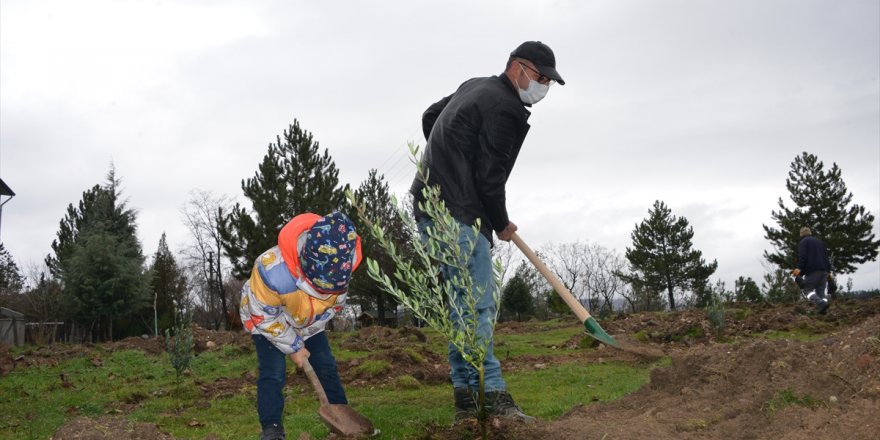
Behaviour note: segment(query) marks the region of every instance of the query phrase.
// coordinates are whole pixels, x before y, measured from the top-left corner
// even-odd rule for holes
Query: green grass
[[[0,379],[0,438],[45,440],[68,420],[77,416],[98,417],[112,414],[134,421],[155,423],[178,439],[203,439],[211,433],[222,439],[256,438],[260,433],[255,406],[256,384],[246,384],[233,395],[208,400],[195,382],[211,383],[220,378],[239,379],[247,373],[256,374],[256,361],[253,349],[228,347],[197,355],[179,387],[175,384],[175,372],[166,355],[154,356],[131,350],[105,353],[99,346],[84,356],[49,366],[19,369]],[[519,405],[529,413],[544,419],[555,419],[578,404],[615,400],[648,382],[651,367],[668,365],[668,359],[651,365],[561,363],[549,365],[546,369],[505,375],[510,390]],[[453,417],[452,390],[450,385],[425,386],[411,377],[400,376],[387,385],[345,386],[353,407],[373,421],[382,431],[381,439],[401,439],[421,436],[432,426],[450,425]],[[496,340],[513,357],[528,354],[546,355],[574,351],[559,347],[582,329],[577,325],[536,323],[523,332],[498,334]],[[318,404],[309,386],[297,385],[286,388],[285,424],[292,439],[305,431],[317,439],[324,438],[329,432],[317,415]],[[385,362],[368,360],[360,364],[364,374],[376,374],[393,367]],[[430,346],[445,355],[446,345],[435,333],[427,331]],[[353,359],[363,355],[335,348],[337,359]],[[333,334],[330,340],[342,340],[346,335]],[[421,356],[415,351],[410,351],[413,360]]]
[[[392,366],[389,362],[382,360],[367,360],[355,368],[355,370],[360,377],[366,377],[370,378],[385,374],[391,370]]]
[[[819,408],[825,404],[821,401],[807,394],[800,396],[795,393],[791,388],[785,388],[777,393],[763,405],[763,410],[769,414],[776,412],[790,406],[799,406],[814,409]]]
[[[495,354],[502,362],[505,358],[526,355],[557,355],[571,353],[575,350],[562,347],[566,342],[574,336],[584,332],[583,326],[554,327],[545,325],[534,328],[529,327],[529,331],[522,333],[506,333],[496,332],[495,343]]]
[[[744,320],[753,314],[752,308],[726,308],[726,313],[734,319],[740,321]]]

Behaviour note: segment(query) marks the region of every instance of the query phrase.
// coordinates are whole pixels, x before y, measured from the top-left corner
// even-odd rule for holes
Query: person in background
[[[484,363],[486,399],[489,415],[530,422],[535,419],[525,414],[514,402],[503,379],[499,362],[493,352],[493,323],[498,305],[494,301],[494,285],[490,250],[493,230],[501,241],[509,241],[518,226],[508,218],[505,186],[529,129],[530,107],[543,99],[554,84],[566,84],[557,71],[555,56],[550,47],[539,41],[527,41],[518,46],[509,56],[504,72],[497,76],[473,78],[462,83],[454,93],[431,105],[422,116],[423,130],[427,143],[422,160],[422,169],[428,172],[428,185],[439,185],[441,198],[461,227],[460,243],[476,242],[472,249],[464,249],[466,263],[475,283],[472,292],[459,292],[456,300],[463,304],[465,295],[477,295],[478,331],[481,337],[489,340],[489,350]],[[457,348],[450,344],[448,350],[457,421],[475,418],[478,410],[474,399],[479,383],[477,371],[465,361]],[[424,238],[432,222],[418,207],[424,200],[422,192],[426,183],[417,175],[410,190],[414,198],[414,213],[421,233]],[[443,269],[446,278],[451,279],[455,271],[446,265]],[[479,218],[481,230],[474,238],[472,228]],[[470,318],[456,316],[450,311],[453,322]]]
[[[286,377],[286,359],[290,358],[299,368],[307,358],[316,373],[331,404],[348,404],[347,399],[338,375],[337,366],[324,329],[331,318],[343,309],[352,272],[358,267],[362,259],[360,239],[350,219],[338,211],[323,217],[312,213],[299,214],[284,226],[278,236],[278,244],[257,258],[249,280],[243,285],[239,311],[244,328],[251,334],[256,348],[259,376],[257,382],[257,410],[262,430],[260,440],[284,440],[285,436],[282,418],[284,406],[283,390]]]
[[[816,307],[816,311],[821,314],[826,314],[829,307],[829,299],[826,295],[826,287],[831,276],[831,265],[828,257],[826,245],[820,240],[813,236],[809,227],[802,227],[800,231],[800,240],[798,244],[798,259],[797,266],[791,273],[796,277],[803,277],[799,285],[806,296]]]

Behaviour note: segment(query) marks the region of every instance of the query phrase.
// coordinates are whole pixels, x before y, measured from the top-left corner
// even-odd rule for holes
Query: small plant
[[[710,300],[705,310],[710,324],[716,335],[720,335],[723,333],[725,325],[725,311],[723,303],[719,295],[713,293]]]
[[[166,349],[171,363],[176,372],[175,381],[178,390],[184,373],[190,366],[193,356],[193,336],[191,326],[191,314],[187,313],[182,313],[176,317],[176,322],[173,328],[166,329],[165,335]]]
[[[349,191],[346,196],[367,224],[370,235],[393,260],[396,268],[392,275],[385,273],[374,259],[367,259],[368,273],[384,290],[412,312],[415,316],[448,339],[460,352],[463,359],[478,372],[477,403],[482,437],[487,439],[484,364],[491,341],[478,332],[477,302],[482,295],[469,271],[466,257],[475,246],[480,233],[480,221],[470,227],[470,234],[463,234],[461,225],[451,214],[440,196],[440,187],[428,183],[428,173],[421,164],[418,147],[410,142],[409,147],[420,180],[426,184],[423,190],[424,201],[418,206],[432,222],[424,231],[423,239],[413,241],[415,257],[404,256],[397,248],[394,237],[388,237],[384,228],[377,220],[368,218],[366,207]],[[496,306],[500,301],[502,268],[499,260],[495,260],[493,267],[493,295]],[[398,207],[397,216],[413,231],[419,227],[408,212]],[[493,330],[497,319],[497,313],[489,322]],[[464,235],[474,238],[461,240]]]

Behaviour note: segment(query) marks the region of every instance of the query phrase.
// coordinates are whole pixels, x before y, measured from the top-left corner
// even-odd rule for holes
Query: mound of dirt
[[[249,351],[253,351],[253,344],[251,335],[243,331],[210,330],[197,325],[192,326],[194,344],[196,353],[215,350],[225,346],[235,346]]]
[[[102,347],[107,351],[138,350],[151,355],[159,355],[165,351],[165,341],[163,337],[145,337],[131,336],[118,341],[103,343]]]
[[[643,342],[676,346],[691,346],[695,344],[739,336],[747,336],[775,330],[782,331],[800,330],[809,333],[825,333],[844,326],[854,325],[880,313],[880,300],[867,300],[843,299],[833,302],[827,315],[813,315],[811,309],[799,304],[752,304],[742,303],[726,305],[723,330],[719,333],[713,327],[704,310],[696,309],[665,313],[649,312],[645,313],[621,314],[611,319],[602,320],[601,324],[606,331],[614,335],[631,335]]]
[[[75,358],[90,356],[94,349],[94,345],[60,344],[55,344],[39,347],[31,351],[27,351],[13,358],[7,345],[5,350],[2,348],[4,344],[0,344],[0,377],[8,373],[13,370],[18,369],[39,366],[56,366],[63,361]]]
[[[840,331],[822,340],[813,342],[756,340],[740,344],[710,344],[673,355],[672,367],[654,370],[649,386],[614,403],[576,408],[558,420],[524,432],[522,438],[589,439],[614,438],[642,438],[667,439],[712,438],[742,439],[765,438],[798,439],[832,438],[865,439],[876,438],[880,423],[876,416],[880,403],[880,316],[874,316],[855,327]]]
[[[372,353],[365,358],[355,359],[339,366],[339,373],[343,383],[349,383],[357,386],[381,384],[394,384],[403,376],[409,376],[417,380],[420,384],[429,385],[444,383],[449,381],[449,368],[446,360],[423,345],[411,345],[406,347],[395,347],[388,351]]]
[[[636,315],[626,318],[632,322],[612,321],[620,333],[636,333],[640,326],[653,327],[656,333],[664,336],[636,342],[664,350],[672,359],[671,366],[653,370],[649,385],[615,402],[576,407],[556,421],[539,421],[533,425],[491,420],[489,438],[512,440],[544,438],[561,439],[737,439],[775,438],[792,440],[826,438],[875,439],[880,431],[880,420],[876,417],[880,408],[880,301],[835,302],[836,312],[826,316],[809,315],[806,307],[762,305],[742,308],[752,311],[731,317],[729,335],[745,335],[770,330],[812,330],[829,335],[816,341],[749,339],[736,343],[719,343],[712,334],[683,339],[669,335],[700,335],[690,329],[708,324],[702,311]],[[452,427],[433,426],[421,438],[433,440],[480,437],[476,426],[459,425]],[[627,362],[642,361],[640,357],[620,350],[601,348],[583,353],[585,369],[592,362],[611,360]],[[505,364],[506,371],[530,364],[539,369],[546,359],[522,356]],[[566,345],[583,343],[573,337]]]
[[[104,416],[98,419],[93,419],[85,417],[77,417],[67,422],[52,435],[49,440],[115,440],[119,439],[140,440],[173,440],[175,437],[161,431],[156,424],[134,422],[118,418]]]
[[[348,350],[359,351],[371,351],[379,349],[388,349],[405,344],[422,343],[427,343],[427,336],[417,328],[413,327],[404,327],[397,329],[387,327],[373,326],[361,328],[357,333],[340,342],[340,346]]]

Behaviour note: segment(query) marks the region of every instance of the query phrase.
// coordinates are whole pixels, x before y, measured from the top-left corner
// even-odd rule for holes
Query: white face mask
[[[530,79],[523,68],[521,64],[520,67],[526,77],[529,78],[529,86],[524,90],[517,87],[521,101],[526,104],[535,104],[545,97],[549,89],[549,84],[540,84],[538,81]]]

